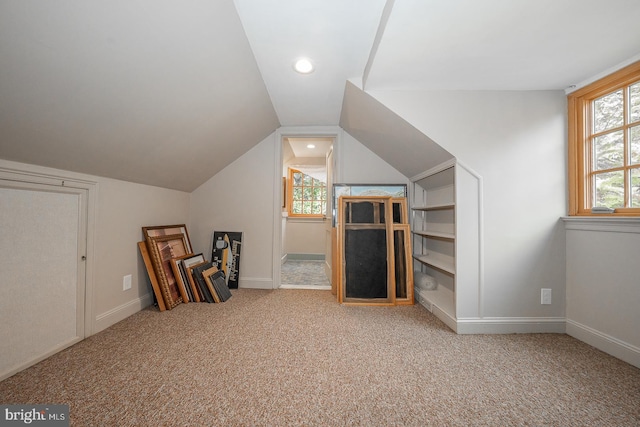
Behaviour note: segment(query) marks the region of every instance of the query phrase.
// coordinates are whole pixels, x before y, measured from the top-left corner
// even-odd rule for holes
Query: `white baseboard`
[[[42,354],[20,363],[16,366],[7,369],[6,371],[0,372],[0,382],[23,370],[28,368],[53,355],[81,341],[84,338],[78,337],[74,337],[65,342],[61,343],[46,351]]]
[[[153,300],[152,295],[148,293],[148,294],[130,301],[97,316],[96,315],[93,331],[95,333],[99,332],[128,317],[153,304]]]
[[[297,285],[281,284],[278,289],[293,289],[300,290],[304,289],[309,290],[331,290],[331,286],[321,285]]]
[[[565,317],[524,317],[520,318],[508,317],[496,317],[494,318],[487,317],[483,318],[457,318],[457,334],[500,334],[523,333],[565,333]]]
[[[256,289],[273,289],[273,278],[260,278],[240,277],[239,284],[239,288]]]
[[[636,367],[640,368],[640,348],[594,329],[590,327],[568,319],[566,321],[566,333],[571,336],[592,346],[608,354],[624,361]]]
[[[429,306],[426,306],[428,310],[447,325],[451,329],[455,332],[459,333],[456,319],[454,318],[448,313],[444,310],[441,309],[438,305],[434,304],[429,304]]]

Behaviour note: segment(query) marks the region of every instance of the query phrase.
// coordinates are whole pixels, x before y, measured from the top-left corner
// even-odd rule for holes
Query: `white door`
[[[79,341],[84,338],[85,276],[87,190],[56,186],[13,182],[0,179],[0,275],[0,343],[0,380],[5,378]]]

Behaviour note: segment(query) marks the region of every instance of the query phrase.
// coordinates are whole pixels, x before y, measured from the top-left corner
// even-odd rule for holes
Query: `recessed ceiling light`
[[[308,143],[307,148],[312,149],[316,147],[314,144],[309,144]]]
[[[298,72],[304,74],[308,74],[314,71],[314,66],[312,62],[308,59],[306,58],[301,58],[296,61],[294,65],[294,69]]]

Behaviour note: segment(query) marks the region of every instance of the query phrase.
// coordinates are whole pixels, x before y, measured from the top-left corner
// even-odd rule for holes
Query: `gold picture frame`
[[[180,234],[153,236],[149,238],[148,244],[148,248],[150,256],[163,298],[167,309],[171,309],[183,302],[183,300],[178,283],[171,267],[171,259],[188,254],[187,247],[187,242],[185,234],[181,233]]]
[[[143,236],[148,243],[152,237],[180,234],[184,235],[185,241],[186,249],[188,253],[193,253],[192,248],[190,240],[187,229],[185,224],[178,224],[174,225],[148,226],[142,227]]]

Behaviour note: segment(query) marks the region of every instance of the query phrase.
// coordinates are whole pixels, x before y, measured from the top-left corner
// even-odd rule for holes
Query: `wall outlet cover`
[[[541,291],[541,304],[546,305],[551,304],[552,290],[548,288],[542,288]]]
[[[130,274],[123,277],[123,290],[126,290],[124,291],[131,289],[132,283],[132,275]]]

